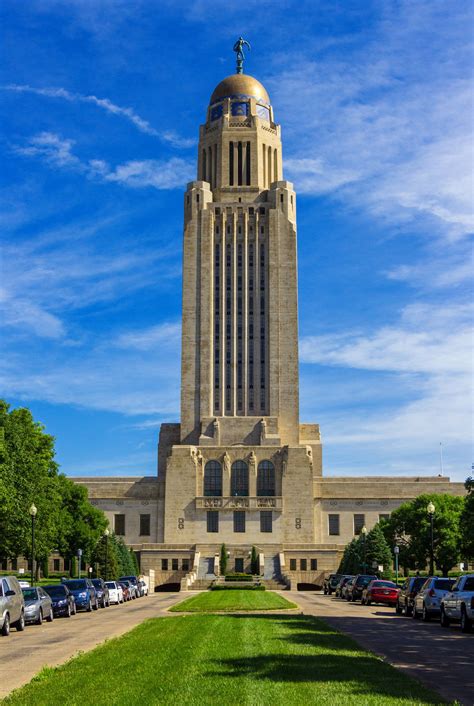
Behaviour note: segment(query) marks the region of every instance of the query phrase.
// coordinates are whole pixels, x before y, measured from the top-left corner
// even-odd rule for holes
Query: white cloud
[[[30,138],[27,146],[17,146],[13,148],[15,152],[24,156],[44,158],[50,165],[64,167],[71,167],[82,172],[86,168],[77,157],[72,152],[74,141],[69,139],[65,139],[55,133],[49,132],[42,132]]]
[[[164,323],[144,329],[120,334],[115,341],[115,345],[121,348],[143,350],[161,349],[165,346],[175,346],[179,344],[181,330],[181,326],[178,321],[173,323]]]

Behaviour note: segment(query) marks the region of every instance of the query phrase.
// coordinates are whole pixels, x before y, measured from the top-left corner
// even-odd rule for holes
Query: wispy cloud
[[[105,160],[98,159],[82,160],[72,151],[75,144],[74,140],[64,138],[57,133],[47,132],[42,132],[31,137],[25,145],[16,145],[12,148],[15,153],[25,157],[40,158],[50,165],[68,169],[81,173],[89,178],[102,180],[106,182],[115,182],[133,188],[141,188],[150,187],[158,189],[168,189],[183,188],[183,184],[192,179],[194,171],[194,164],[190,161],[175,157],[165,160],[131,160],[113,167]]]
[[[150,350],[165,346],[172,346],[176,347],[179,343],[181,331],[181,325],[178,321],[173,323],[164,323],[141,330],[130,331],[122,334],[116,339],[115,344],[120,348],[142,350]]]
[[[175,147],[182,148],[192,147],[195,143],[194,139],[181,137],[176,132],[171,130],[160,132],[131,108],[117,105],[108,98],[100,98],[94,95],[86,95],[71,92],[61,87],[57,88],[51,87],[38,88],[25,84],[10,84],[2,87],[5,90],[21,93],[28,93],[46,97],[57,98],[73,103],[85,103],[92,104],[113,115],[116,115],[124,118],[130,122],[140,131],[146,134],[159,138],[163,141],[169,143]]]

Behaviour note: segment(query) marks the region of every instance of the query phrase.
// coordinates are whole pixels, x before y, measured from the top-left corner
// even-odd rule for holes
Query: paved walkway
[[[120,636],[148,618],[164,616],[167,608],[184,596],[179,594],[156,593],[147,597],[143,597],[119,606],[113,605],[108,608],[90,613],[81,612],[70,618],[57,618],[51,623],[44,622],[42,626],[28,625],[23,633],[19,633],[13,628],[9,637],[0,637],[0,698],[4,697],[12,690],[24,685],[45,666],[56,666],[65,662],[79,652],[92,649],[105,640]]]
[[[474,706],[474,634],[462,634],[458,625],[454,625],[448,629],[443,629],[435,619],[428,623],[396,615],[394,609],[381,606],[363,606],[359,603],[352,603],[320,594],[291,591],[280,594],[299,604],[304,613],[322,618],[333,627],[351,636],[362,646],[383,657],[391,664],[435,690],[450,702],[457,700],[464,706]]]

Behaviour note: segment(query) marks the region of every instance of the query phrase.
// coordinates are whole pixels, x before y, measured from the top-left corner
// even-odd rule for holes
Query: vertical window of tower
[[[246,144],[246,184],[249,185],[251,184],[251,146],[249,140]]]
[[[264,414],[266,406],[266,279],[265,244],[260,242],[259,265],[259,274],[260,306],[259,310],[260,318],[260,404],[260,411]]]
[[[242,186],[243,182],[243,156],[242,143],[240,140],[237,144],[237,168],[238,186]]]
[[[254,244],[249,242],[248,249],[248,340],[248,404],[249,412],[253,412],[254,408],[254,279],[255,275],[254,270]]]
[[[225,320],[226,324],[225,353],[226,357],[225,362],[225,401],[226,413],[230,414],[232,410],[231,406],[232,400],[232,362],[231,358],[232,344],[231,338],[232,320],[232,248],[230,243],[226,243],[226,260],[225,264],[226,280],[226,315]]]
[[[234,145],[233,141],[229,141],[229,185],[232,186],[234,185]]]
[[[207,172],[207,154],[205,149],[203,149],[202,152],[202,180],[206,182]]]
[[[212,159],[212,149],[210,146],[208,149],[208,181],[210,184],[212,189],[213,184],[213,180]]]
[[[243,268],[243,247],[240,242],[237,246],[237,404],[238,412],[243,412],[243,333],[242,329],[243,325],[243,301],[242,290]],[[242,229],[239,226],[239,231]]]
[[[215,244],[214,263],[214,409],[217,414],[219,412],[220,386],[220,317],[221,309],[220,300],[221,294],[220,271],[220,244]]]

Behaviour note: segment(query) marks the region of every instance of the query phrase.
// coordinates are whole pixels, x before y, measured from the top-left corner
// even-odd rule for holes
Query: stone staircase
[[[268,590],[286,590],[288,587],[281,573],[279,554],[275,554],[273,555],[265,556],[264,561],[264,573],[261,582]]]

